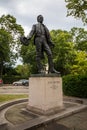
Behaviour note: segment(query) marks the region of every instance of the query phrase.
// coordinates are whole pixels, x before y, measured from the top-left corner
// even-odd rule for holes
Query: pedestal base
[[[63,105],[62,107],[57,107],[46,110],[44,110],[34,107],[28,105],[27,108],[29,110],[32,112],[33,112],[40,115],[50,115],[55,114],[63,110],[64,110],[64,109]]]
[[[58,75],[53,75],[49,76],[51,75],[45,76],[47,75],[43,76],[39,75],[38,76],[34,76],[30,77],[29,82],[29,102],[27,108],[27,109],[40,114],[52,114],[58,112],[58,111],[63,109],[63,103],[62,88],[62,78],[57,76]]]

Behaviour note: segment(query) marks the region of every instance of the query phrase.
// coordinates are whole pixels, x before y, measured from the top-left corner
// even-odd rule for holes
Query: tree
[[[23,35],[24,33],[24,31],[22,27],[16,23],[16,18],[12,17],[14,16],[8,15],[2,15],[2,17],[0,19],[0,75],[2,75],[3,65],[5,65],[6,62],[13,63],[14,63],[15,58],[19,57],[18,56],[18,52],[20,48],[20,44],[19,39],[20,35]],[[15,53],[14,51],[15,49]]]
[[[72,28],[70,32],[73,38],[73,41],[75,45],[76,53],[75,51],[76,56],[74,60],[74,63],[71,67],[71,73],[74,74],[87,74],[87,31],[86,31],[82,28],[74,28],[76,27]]]
[[[74,73],[72,74],[87,74],[87,46],[87,31],[83,30],[85,29],[79,28],[72,28],[71,31],[67,32],[67,31],[58,30],[54,30],[51,32],[52,38],[55,44],[55,47],[53,51],[54,59],[55,66],[57,70],[61,72],[62,75]]]
[[[87,53],[84,51],[80,51],[78,52],[77,50],[76,55],[76,57],[74,63],[71,67],[71,74],[82,74],[80,75],[85,74],[83,75],[87,74]]]
[[[28,64],[30,69],[31,74],[32,73],[36,73],[37,72],[36,61],[36,52],[35,47],[32,42],[33,41],[32,39],[29,45],[30,46],[26,46],[22,45],[21,47],[20,56],[22,57],[23,61],[24,64]]]
[[[72,41],[72,36],[69,32],[60,30],[55,30],[51,31],[52,38],[55,44],[55,48],[53,50],[54,61],[55,67],[58,71],[60,71],[62,75],[70,73],[71,69],[71,65],[72,65],[74,61],[75,55],[74,43],[72,42],[73,40]]]
[[[66,6],[68,10],[67,12],[67,16],[70,16],[71,15],[75,17],[76,18],[81,18],[81,20],[85,23],[87,23],[87,0],[65,0],[66,4],[67,2]]]
[[[73,38],[73,41],[75,45],[75,48],[79,51],[86,51],[87,53],[87,31],[82,28],[79,28],[73,27],[70,32]]]
[[[19,75],[23,77],[29,77],[30,73],[29,66],[28,64],[23,64],[25,65],[18,65],[15,69],[15,70],[17,73]]]
[[[3,68],[3,77],[6,77],[4,76],[8,77],[12,77],[14,74],[14,76],[17,75],[18,75],[18,74],[15,69],[15,68],[11,66],[8,64],[6,64]]]
[[[9,45],[12,38],[10,34],[5,30],[4,29],[0,29],[0,77],[2,77],[3,68],[3,64],[4,66],[5,62],[9,62],[10,61],[10,57],[11,53]]]

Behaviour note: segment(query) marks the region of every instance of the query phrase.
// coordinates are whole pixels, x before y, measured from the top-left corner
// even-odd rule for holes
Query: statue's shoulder
[[[36,24],[33,24],[32,27],[35,28],[36,26]]]
[[[38,23],[36,24],[33,25],[33,26],[36,32],[37,32],[40,26]]]
[[[33,24],[33,29],[36,30],[39,26],[38,22],[37,24]]]
[[[39,25],[38,23],[33,25],[36,27],[40,26]]]

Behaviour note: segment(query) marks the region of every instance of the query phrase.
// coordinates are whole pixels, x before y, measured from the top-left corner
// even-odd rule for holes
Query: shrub
[[[70,96],[74,96],[82,98],[87,98],[87,75],[66,75],[68,76],[64,76],[63,79],[63,90],[64,94]]]
[[[4,85],[5,84],[11,84],[15,81],[17,81],[21,79],[28,79],[28,77],[18,76],[13,76],[15,75],[11,76],[4,76],[2,77]]]

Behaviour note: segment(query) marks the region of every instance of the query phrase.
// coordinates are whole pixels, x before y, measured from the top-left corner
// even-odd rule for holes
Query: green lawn
[[[1,94],[0,97],[0,103],[13,100],[18,99],[24,98],[28,98],[28,95],[26,94],[15,95],[9,94]]]

